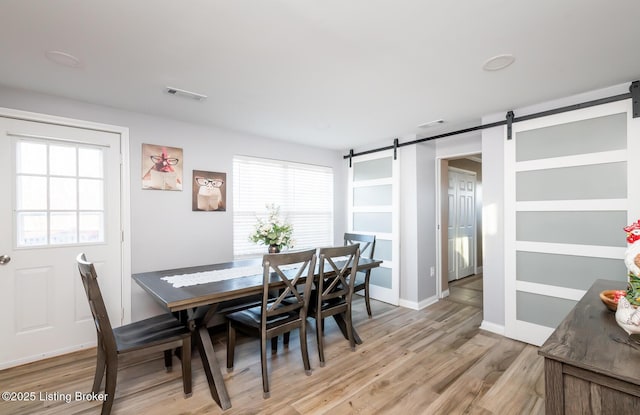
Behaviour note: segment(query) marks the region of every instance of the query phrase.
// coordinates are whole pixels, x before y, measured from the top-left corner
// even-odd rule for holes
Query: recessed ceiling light
[[[439,119],[431,121],[418,125],[418,128],[428,128],[432,127],[436,125],[443,124],[444,122],[444,120],[442,119]]]
[[[505,68],[511,65],[515,61],[515,57],[511,54],[503,54],[492,57],[483,63],[482,68],[486,71],[497,71]]]
[[[165,89],[165,92],[170,95],[179,96],[199,101],[207,99],[207,96],[202,94],[181,89],[167,86]]]
[[[73,55],[65,52],[53,50],[45,51],[45,56],[51,61],[57,64],[69,67],[77,68],[81,67],[81,63],[80,59]]]

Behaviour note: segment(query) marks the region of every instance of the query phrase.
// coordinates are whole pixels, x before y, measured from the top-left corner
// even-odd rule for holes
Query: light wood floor
[[[289,351],[281,349],[270,360],[271,399],[263,400],[262,393],[258,344],[256,340],[239,338],[234,373],[224,374],[233,407],[223,413],[211,398],[197,353],[193,363],[194,392],[191,398],[183,399],[179,360],[175,359],[173,372],[165,373],[161,354],[122,359],[113,414],[325,414],[544,414],[543,359],[537,355],[537,348],[480,330],[482,291],[481,275],[454,282],[450,288],[450,297],[420,311],[394,307],[373,301],[373,319],[367,319],[362,298],[356,300],[354,319],[356,327],[364,342],[352,353],[332,320],[326,323],[326,367],[319,367],[315,342],[314,325],[310,322],[308,335],[313,373],[306,377],[302,366],[297,335],[292,334]],[[64,393],[90,392],[96,351],[92,349],[0,371],[0,391]],[[88,402],[40,401],[39,396],[36,402],[0,402],[0,414],[99,414],[100,403]],[[220,331],[213,336],[219,362],[225,364],[225,335]]]

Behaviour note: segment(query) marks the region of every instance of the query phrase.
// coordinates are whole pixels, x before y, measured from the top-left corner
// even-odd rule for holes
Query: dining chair
[[[114,402],[119,356],[124,354],[143,350],[147,353],[164,351],[165,370],[170,371],[172,367],[172,349],[181,348],[181,356],[183,387],[185,397],[190,397],[192,393],[191,350],[191,333],[185,325],[168,313],[118,327],[112,328],[99,286],[97,279],[97,274],[93,263],[86,260],[85,253],[80,253],[76,259],[80,274],[97,332],[97,362],[92,391],[98,394],[106,369],[106,376],[105,387],[106,399],[103,403],[101,415],[109,415]]]
[[[375,235],[370,235],[350,233],[344,233],[344,245],[350,245],[356,243],[360,245],[360,251],[361,258],[373,259],[375,250],[376,240]],[[371,269],[358,272],[354,286],[354,292],[358,292],[364,290],[365,304],[368,315],[371,319],[372,315],[370,300],[370,279]]]
[[[323,333],[324,329],[324,318],[341,313],[344,317],[348,340],[352,351],[355,351],[355,341],[353,333],[351,307],[355,281],[360,252],[358,243],[346,246],[322,248],[318,250],[319,276],[316,282],[315,296],[311,303],[309,315],[316,319],[316,334],[320,364],[320,366],[325,366]]]
[[[304,368],[307,375],[311,375],[311,368],[308,354],[306,332],[307,314],[315,270],[316,258],[315,250],[307,250],[298,252],[263,255],[263,296],[260,306],[227,314],[228,327],[227,350],[227,369],[230,373],[233,370],[237,331],[260,338],[263,393],[265,399],[270,396],[266,350],[268,341],[297,328],[299,329],[300,345]]]

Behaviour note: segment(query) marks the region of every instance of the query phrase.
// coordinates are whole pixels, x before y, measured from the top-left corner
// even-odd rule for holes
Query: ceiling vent
[[[207,96],[205,95],[177,88],[171,87],[166,87],[165,92],[171,95],[185,97],[183,98],[188,98],[193,100],[200,101],[207,99]]]
[[[418,128],[430,128],[444,123],[444,120],[442,119],[439,119],[431,121],[418,125]]]

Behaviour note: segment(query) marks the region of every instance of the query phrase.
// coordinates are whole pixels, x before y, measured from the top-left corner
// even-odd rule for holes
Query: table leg
[[[344,337],[348,339],[346,324],[343,314],[339,313],[339,314],[332,315],[334,319],[342,333]],[[354,338],[355,343],[358,344],[362,344],[362,341],[354,327],[352,325],[352,331]]]
[[[201,326],[194,334],[197,338],[197,342],[200,354],[212,397],[219,405],[224,410],[231,408],[231,402],[228,395],[221,370],[216,357],[211,338],[206,326]]]
[[[207,326],[207,324],[213,316],[218,308],[219,304],[213,304],[206,308],[190,309],[187,312],[188,324],[198,348],[202,363],[207,379],[212,397],[219,405],[224,410],[231,408],[231,402],[227,392],[222,373],[216,357],[215,352]],[[203,310],[206,310],[203,317],[202,315]]]

